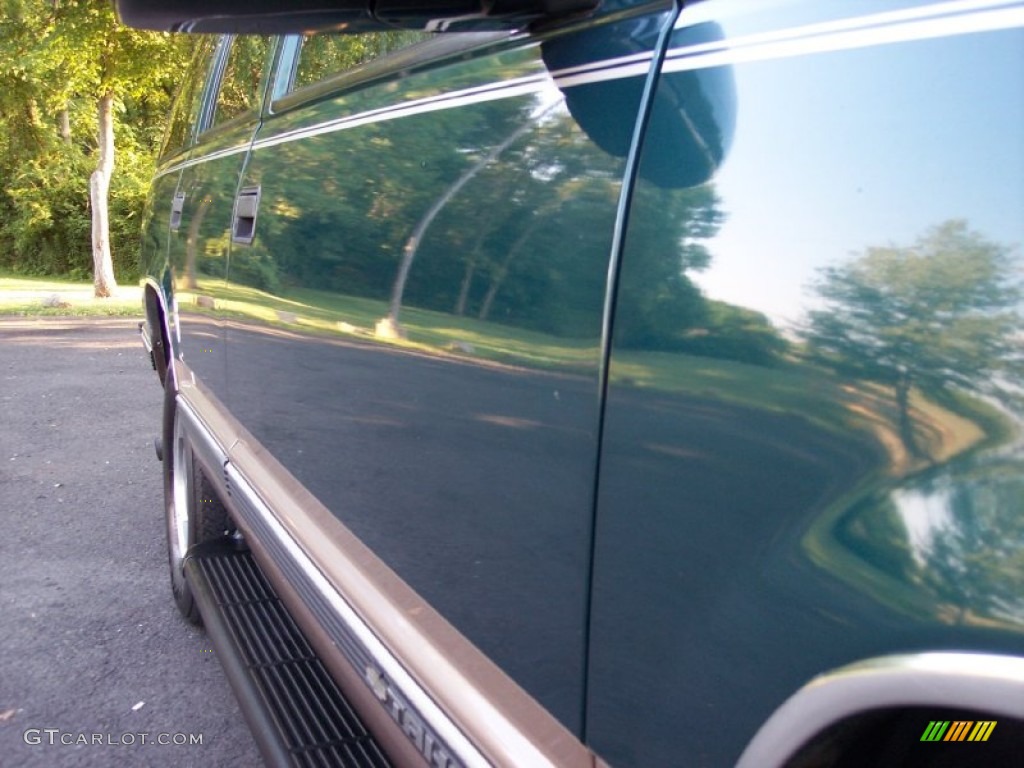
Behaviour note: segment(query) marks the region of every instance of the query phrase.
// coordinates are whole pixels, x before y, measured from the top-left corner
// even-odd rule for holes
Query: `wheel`
[[[164,503],[167,531],[167,545],[172,593],[179,610],[189,622],[201,624],[200,614],[183,571],[185,555],[193,545],[228,535],[233,527],[230,517],[196,460],[176,406],[176,392],[172,376],[168,376],[165,388],[163,424],[163,459]]]

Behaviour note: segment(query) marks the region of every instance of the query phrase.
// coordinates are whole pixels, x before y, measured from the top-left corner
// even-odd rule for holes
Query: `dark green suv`
[[[212,634],[268,762],[305,765],[558,766],[1018,766],[1024,737],[1024,324],[1021,287],[1024,214],[1024,3],[995,0],[822,2],[807,0],[672,2],[309,3],[168,3],[160,11],[126,0],[120,10],[130,23],[230,35],[197,35],[153,187],[142,247],[148,344],[165,393],[163,457],[172,581],[179,607]]]

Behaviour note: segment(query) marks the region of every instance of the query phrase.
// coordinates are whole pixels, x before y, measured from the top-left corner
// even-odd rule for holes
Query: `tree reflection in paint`
[[[965,220],[949,220],[925,232],[911,247],[873,246],[847,263],[823,269],[817,291],[829,307],[810,313],[807,339],[815,356],[843,372],[892,386],[899,410],[899,435],[911,457],[928,458],[910,418],[910,393],[913,386],[935,399],[947,400],[953,390],[981,393],[1006,392],[1005,380],[1018,380],[1024,369],[1024,349],[1020,335],[1024,322],[1019,312],[1021,297],[1012,250],[969,229]]]

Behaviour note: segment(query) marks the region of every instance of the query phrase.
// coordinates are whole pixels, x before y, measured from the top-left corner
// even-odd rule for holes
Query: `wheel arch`
[[[173,370],[172,361],[176,355],[177,350],[171,330],[174,320],[169,309],[172,301],[162,285],[152,276],[146,276],[142,281],[146,321],[149,329],[152,346],[153,363],[161,384],[165,385],[168,372]]]
[[[1024,659],[1017,656],[962,652],[930,652],[873,658],[830,671],[812,680],[783,703],[761,727],[740,757],[737,768],[766,768],[785,765],[806,744],[830,727],[861,715],[883,710],[926,709],[982,712],[1024,721]]]

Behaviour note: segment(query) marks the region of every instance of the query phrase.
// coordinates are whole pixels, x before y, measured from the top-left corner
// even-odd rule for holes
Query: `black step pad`
[[[356,715],[264,577],[251,555],[227,539],[194,547],[186,558],[185,571],[202,616],[203,621],[268,766],[342,766],[352,768],[391,766],[388,760]]]

